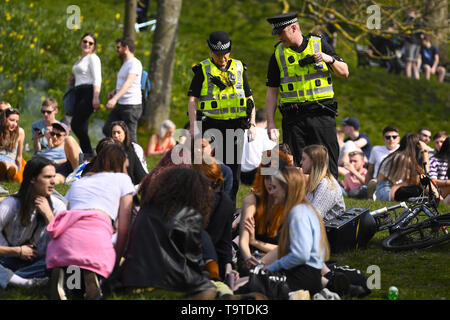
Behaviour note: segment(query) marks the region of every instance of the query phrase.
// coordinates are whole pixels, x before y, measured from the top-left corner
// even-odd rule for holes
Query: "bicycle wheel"
[[[450,240],[450,234],[449,230],[450,224],[450,213],[448,214],[431,218],[397,231],[393,233],[385,239],[383,240],[382,244],[383,248],[389,251],[401,251],[415,249],[432,247]]]

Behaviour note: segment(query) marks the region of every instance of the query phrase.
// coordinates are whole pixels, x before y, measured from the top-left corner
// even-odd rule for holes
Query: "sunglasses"
[[[54,132],[50,132],[50,135],[53,136],[57,136],[58,138],[62,136],[63,136],[63,134]]]
[[[83,40],[84,45],[85,44],[92,45],[95,43],[87,40]]]
[[[50,114],[56,110],[41,110],[41,113],[44,114]]]
[[[391,139],[395,139],[398,138],[398,135],[386,135],[384,138],[387,140]]]

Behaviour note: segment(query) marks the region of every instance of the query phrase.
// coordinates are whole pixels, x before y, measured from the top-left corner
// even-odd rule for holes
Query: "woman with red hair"
[[[274,204],[273,199],[270,194],[272,186],[271,183],[271,175],[262,175],[262,168],[268,165],[261,164],[258,170],[254,182],[252,192],[245,197],[243,201],[240,224],[239,243],[241,258],[244,265],[245,269],[250,269],[258,264],[258,259],[252,255],[257,250],[263,254],[268,252],[277,247],[279,237],[279,233],[283,217],[283,206]],[[279,160],[288,164],[292,163],[288,155],[278,150]],[[265,154],[270,157],[274,151],[269,151]]]

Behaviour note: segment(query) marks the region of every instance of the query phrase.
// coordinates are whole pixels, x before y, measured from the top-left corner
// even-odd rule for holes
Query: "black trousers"
[[[336,179],[338,178],[338,169],[339,147],[336,132],[336,121],[334,116],[323,113],[324,114],[307,114],[295,111],[283,112],[282,124],[283,136],[283,142],[288,144],[293,154],[295,166],[300,166],[302,155],[302,149],[306,146],[317,144],[325,146],[327,148],[329,157],[329,170]]]
[[[224,163],[231,168],[233,176],[232,197],[231,197],[234,207],[236,207],[236,196],[238,192],[240,182],[241,162],[243,146],[244,131],[241,127],[242,119],[218,120],[207,117],[202,123],[202,134],[204,138],[209,139],[210,136],[214,136],[214,142],[211,143],[214,148],[214,155],[217,160]]]
[[[280,270],[286,275],[286,279],[288,286],[291,291],[302,290],[309,290],[311,297],[315,294],[319,292],[323,289],[321,281],[321,269],[316,269],[312,267],[305,264],[306,265],[301,265],[288,270]]]
[[[93,85],[81,85],[76,87],[75,88],[75,111],[71,121],[71,128],[74,133],[79,140],[80,146],[84,154],[88,153],[92,154],[93,152],[88,132],[89,124],[90,117],[94,111],[92,103],[93,97]]]
[[[116,121],[124,121],[128,128],[130,133],[130,137],[132,141],[137,143],[137,135],[138,121],[141,116],[143,111],[142,104],[134,105],[125,105],[117,104],[110,112],[102,130],[105,136],[111,137],[111,124]]]

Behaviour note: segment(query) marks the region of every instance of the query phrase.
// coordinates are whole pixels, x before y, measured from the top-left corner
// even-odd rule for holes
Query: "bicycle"
[[[382,241],[383,248],[389,251],[395,251],[408,250],[416,248],[424,248],[434,246],[450,240],[450,234],[446,228],[450,223],[450,213],[441,216],[438,207],[439,203],[433,191],[432,186],[434,182],[429,176],[426,169],[426,164],[424,163],[425,174],[421,178],[421,183],[424,187],[422,196],[411,198],[399,204],[382,208],[369,213],[374,217],[377,227],[377,231],[388,229],[390,234],[387,238]],[[396,210],[404,208],[402,213],[398,215]],[[425,189],[428,189],[428,196],[424,197]],[[394,220],[390,213],[392,210],[394,213]],[[425,216],[425,221],[421,218]]]

